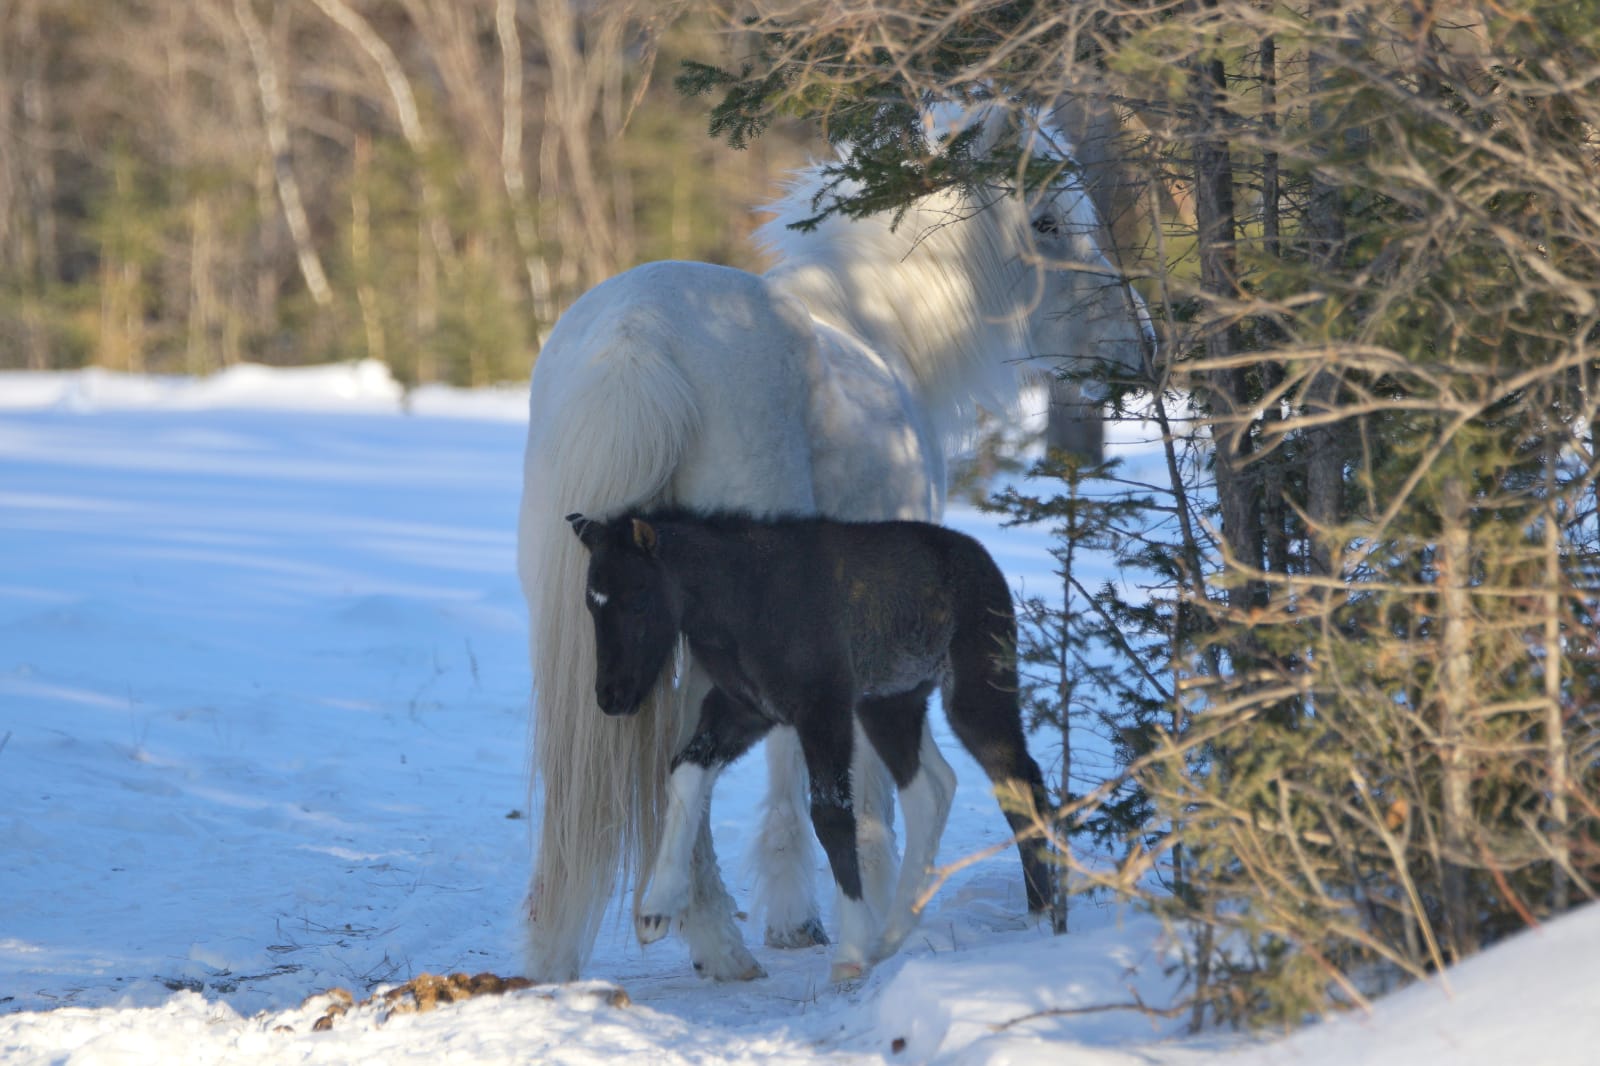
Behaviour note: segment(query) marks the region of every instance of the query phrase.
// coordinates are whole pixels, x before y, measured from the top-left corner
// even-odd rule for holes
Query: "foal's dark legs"
[[[796,715],[795,726],[805,756],[810,783],[811,813],[814,829],[825,852],[841,895],[839,915],[840,936],[831,971],[832,981],[846,981],[862,976],[870,960],[874,921],[864,898],[857,844],[857,832],[850,773],[854,726],[848,696],[840,692],[820,698]]]
[[[928,697],[934,687],[930,681],[904,693],[863,698],[855,711],[864,733],[893,776],[897,788],[904,789],[912,780],[920,768],[919,752],[921,741],[922,725],[926,717]]]
[[[995,708],[962,697],[959,691],[950,702],[949,719],[953,731],[983,769],[998,791],[1019,789],[1024,802],[1033,808],[1020,810],[1005,805],[1004,814],[1013,833],[1022,833],[1034,826],[1034,813],[1047,814],[1051,808],[1039,768],[1026,749],[1020,724],[1008,728],[1004,715],[995,713]],[[1025,881],[1029,912],[1041,912],[1052,906],[1052,869],[1046,843],[1037,837],[1018,844]]]
[[[668,785],[668,798],[661,840],[649,887],[637,907],[636,932],[640,942],[648,944],[663,937],[691,900],[693,851],[716,776],[770,730],[772,722],[753,708],[719,689],[713,688],[702,703],[699,725],[694,735],[674,758]]]
[[[1003,639],[1012,632],[1008,600],[1003,611],[996,609],[983,624],[957,634],[951,649],[951,678],[945,692],[946,711],[952,730],[986,773],[998,792],[1018,790],[1025,805],[1021,811],[1002,806],[1012,832],[1021,834],[1035,825],[1035,812],[1043,817],[1052,810],[1039,768],[1027,751],[1018,702],[1015,667],[1002,650],[1013,642]],[[1018,844],[1030,913],[1048,910],[1053,902],[1053,871],[1046,842],[1037,837]]]

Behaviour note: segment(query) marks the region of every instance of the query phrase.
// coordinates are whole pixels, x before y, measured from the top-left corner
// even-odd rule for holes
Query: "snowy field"
[[[525,775],[525,621],[513,563],[525,394],[423,390],[401,412],[398,390],[381,367],[365,364],[300,371],[239,368],[206,381],[0,373],[0,1063],[550,1062],[565,1063],[908,1062],[1211,1066],[1451,1063],[1475,1066],[1600,1063],[1600,907],[1524,935],[1448,975],[1380,1002],[1374,1013],[1315,1026],[1281,1042],[1180,1038],[1178,1024],[1103,1005],[1169,1002],[1178,993],[1158,931],[1147,918],[1079,904],[1070,936],[1054,939],[1025,921],[1014,853],[963,870],[940,892],[906,950],[852,989],[829,987],[823,949],[777,953],[746,934],[770,978],[732,988],[699,981],[675,938],[641,951],[618,902],[583,984],[511,991],[412,1015],[359,1007],[322,1032],[310,1029],[336,986],[362,998],[425,972],[518,973],[517,910],[530,860]],[[723,777],[712,813],[725,873],[740,901],[749,900],[748,823],[762,792],[761,759],[749,758]],[[974,765],[945,743],[962,783],[941,857],[947,862],[1003,838],[1004,824]],[[1043,538],[958,509],[951,523],[982,536],[1017,581],[1049,581]]]

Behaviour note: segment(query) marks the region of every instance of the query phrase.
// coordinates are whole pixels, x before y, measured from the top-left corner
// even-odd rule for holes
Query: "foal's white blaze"
[[[605,606],[609,599],[607,595],[589,587],[586,592],[589,602],[598,608]]]

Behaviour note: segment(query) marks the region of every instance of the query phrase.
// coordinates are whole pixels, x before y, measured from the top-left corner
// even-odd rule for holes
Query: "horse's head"
[[[1145,304],[1108,257],[1102,243],[1110,234],[1082,182],[1073,144],[1054,123],[1054,118],[987,104],[934,106],[926,120],[932,134],[946,138],[977,125],[970,152],[979,158],[1005,148],[1050,165],[1057,177],[1046,189],[991,188],[958,195],[956,211],[967,223],[936,239],[967,243],[961,254],[969,264],[976,288],[986,282],[995,287],[974,306],[979,315],[992,322],[1026,322],[1026,358],[1017,366],[1024,383],[1063,371],[1097,382],[1142,378],[1147,355],[1153,351],[1154,332]]]
[[[596,699],[602,711],[611,716],[635,715],[671,659],[679,632],[678,599],[658,556],[655,529],[640,518],[622,519],[608,523],[573,514],[566,518],[590,554],[584,599],[593,621],[597,652]]]
[[[771,286],[797,301],[811,316],[866,345],[874,358],[911,372],[906,377],[936,431],[956,437],[970,428],[973,409],[982,404],[1000,411],[1015,401],[1019,386],[1065,371],[1092,381],[1141,378],[1154,335],[1144,305],[1103,252],[1101,219],[1074,172],[1068,145],[1045,138],[1043,128],[1032,122],[1023,129],[1004,108],[982,107],[953,119],[931,119],[930,143],[978,120],[984,129],[968,148],[975,159],[995,150],[1001,137],[1029,136],[1028,154],[1057,161],[1061,173],[1048,189],[1023,189],[999,179],[975,188],[956,185],[932,193],[898,210],[852,217],[837,211],[818,220],[818,210],[862,190],[823,166],[800,171],[757,235],[776,263],[765,276]]]
[[[1111,264],[1099,244],[1102,231],[1098,215],[1083,188],[1074,180],[1059,185],[1049,195],[1036,197],[1028,204],[1029,239],[1041,265],[1037,311],[1032,315],[1029,345],[1032,365],[1022,368],[1025,375],[1066,371],[1081,374],[1095,382],[1142,378],[1147,354],[1153,350],[1154,333],[1144,302]]]

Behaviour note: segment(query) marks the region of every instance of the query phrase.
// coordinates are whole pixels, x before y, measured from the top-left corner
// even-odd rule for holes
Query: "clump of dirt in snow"
[[[370,1015],[373,1023],[380,1026],[395,1015],[429,1012],[442,1005],[487,995],[497,995],[536,987],[529,979],[521,977],[504,978],[491,973],[436,975],[424,972],[401,985],[377,992],[359,1003],[347,989],[337,988],[309,997],[301,1006],[302,1010],[326,999],[321,1015],[311,1025],[313,1032],[332,1029],[337,1020],[351,1016]],[[588,998],[610,1007],[623,1008],[631,1005],[631,999],[621,987],[602,982],[589,982],[579,985],[546,987],[539,998],[554,1000],[558,996]],[[278,1031],[292,1031],[289,1026],[278,1026]]]

